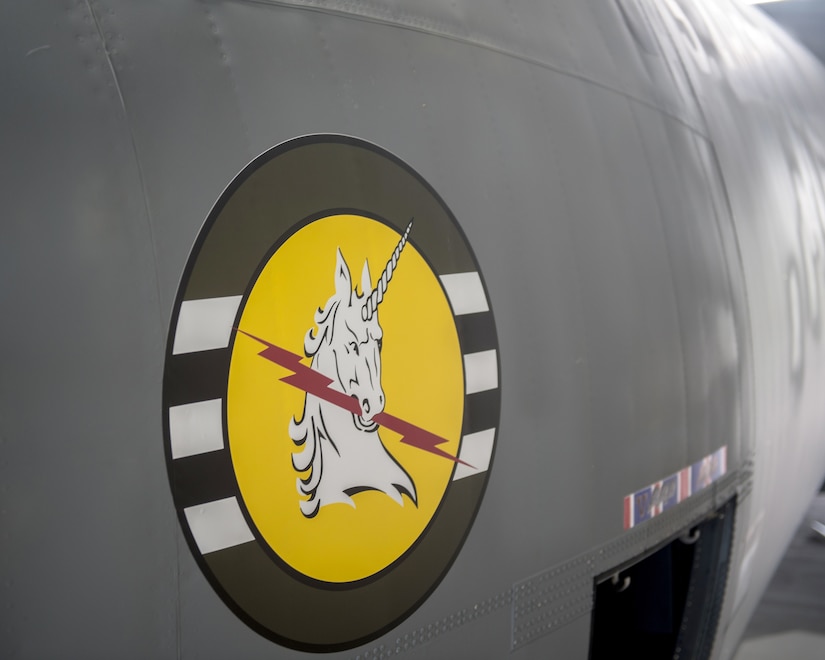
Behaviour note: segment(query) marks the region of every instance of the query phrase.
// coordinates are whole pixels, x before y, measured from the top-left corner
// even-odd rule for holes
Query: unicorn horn
[[[367,321],[372,318],[386,291],[403,249],[406,244],[413,222],[412,217],[385,268],[377,282],[376,286],[363,306],[361,312],[362,320]]]

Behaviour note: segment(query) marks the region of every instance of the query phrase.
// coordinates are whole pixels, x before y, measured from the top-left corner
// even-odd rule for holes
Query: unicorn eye
[[[356,356],[360,355],[359,354],[358,343],[354,341],[349,343],[349,348],[350,346],[351,350],[355,352]]]

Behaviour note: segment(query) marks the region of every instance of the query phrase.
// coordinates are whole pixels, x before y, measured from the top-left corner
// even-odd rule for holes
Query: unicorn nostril
[[[379,404],[383,404],[384,403],[384,399],[383,395],[379,395]]]
[[[362,410],[365,414],[369,414],[370,410],[370,405],[368,400],[364,399],[362,403]]]

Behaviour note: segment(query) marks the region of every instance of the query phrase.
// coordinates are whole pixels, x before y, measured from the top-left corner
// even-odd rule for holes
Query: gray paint
[[[374,142],[398,155],[435,188],[458,218],[480,263],[495,311],[501,352],[502,420],[497,451],[482,508],[457,561],[430,599],[395,631],[341,657],[380,657],[399,646],[411,657],[503,657],[512,651],[513,588],[543,574],[570,571],[579,557],[599,556],[563,607],[586,595],[592,577],[649,549],[736,492],[740,497],[734,560],[742,563],[749,531],[759,544],[748,574],[732,571],[716,657],[728,657],[825,467],[822,433],[823,350],[803,307],[804,374],[791,374],[788,274],[793,263],[804,274],[797,223],[797,194],[784,162],[789,122],[822,139],[823,73],[818,65],[755,12],[710,0],[680,6],[703,9],[724,36],[703,70],[665,7],[645,0],[529,2],[136,2],[88,0],[60,4],[6,3],[0,10],[4,91],[0,108],[4,213],[0,254],[3,362],[0,371],[0,585],[0,654],[4,657],[297,657],[252,632],[227,609],[200,574],[178,529],[163,459],[160,409],[164,346],[179,277],[201,224],[223,189],[253,157],[283,140],[311,132],[348,133]],[[622,533],[621,498],[725,444],[729,446],[730,477],[723,484],[629,533]],[[514,650],[513,657],[586,656],[590,612],[586,608]],[[750,21],[767,39],[738,61],[729,43]],[[415,633],[418,643],[404,650],[404,638]]]

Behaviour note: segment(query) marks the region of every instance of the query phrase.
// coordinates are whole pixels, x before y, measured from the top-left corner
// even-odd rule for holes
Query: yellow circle
[[[227,399],[227,428],[233,464],[244,503],[257,528],[272,550],[293,569],[311,578],[336,583],[356,581],[378,573],[402,556],[422,534],[441,502],[454,470],[454,461],[402,441],[402,436],[384,426],[364,436],[353,435],[354,416],[326,403],[327,436],[316,445],[324,452],[371,452],[363,462],[384,474],[356,475],[350,483],[345,470],[333,473],[334,460],[326,458],[327,473],[319,466],[298,472],[292,460],[304,447],[293,440],[289,421],[301,422],[307,396],[304,390],[281,380],[294,372],[259,355],[266,347],[249,334],[303,357],[306,332],[319,333],[315,315],[336,293],[339,249],[351,279],[353,305],[362,306],[362,269],[367,259],[373,288],[399,242],[401,235],[383,223],[357,215],[334,215],[314,221],[293,234],[268,261],[251,290],[243,310],[231,358]],[[411,243],[405,244],[376,316],[384,337],[380,355],[380,382],[385,400],[384,412],[444,439],[437,448],[456,457],[459,448],[464,399],[463,365],[453,316],[437,277]],[[352,486],[340,501],[324,502],[310,518],[300,506],[311,497],[300,492],[298,478],[310,479],[314,468],[326,482]],[[415,488],[375,489],[377,483],[402,482],[405,473]],[[312,358],[304,357],[300,362],[309,367]],[[391,460],[379,456],[382,447]],[[331,389],[345,389],[335,382]]]

